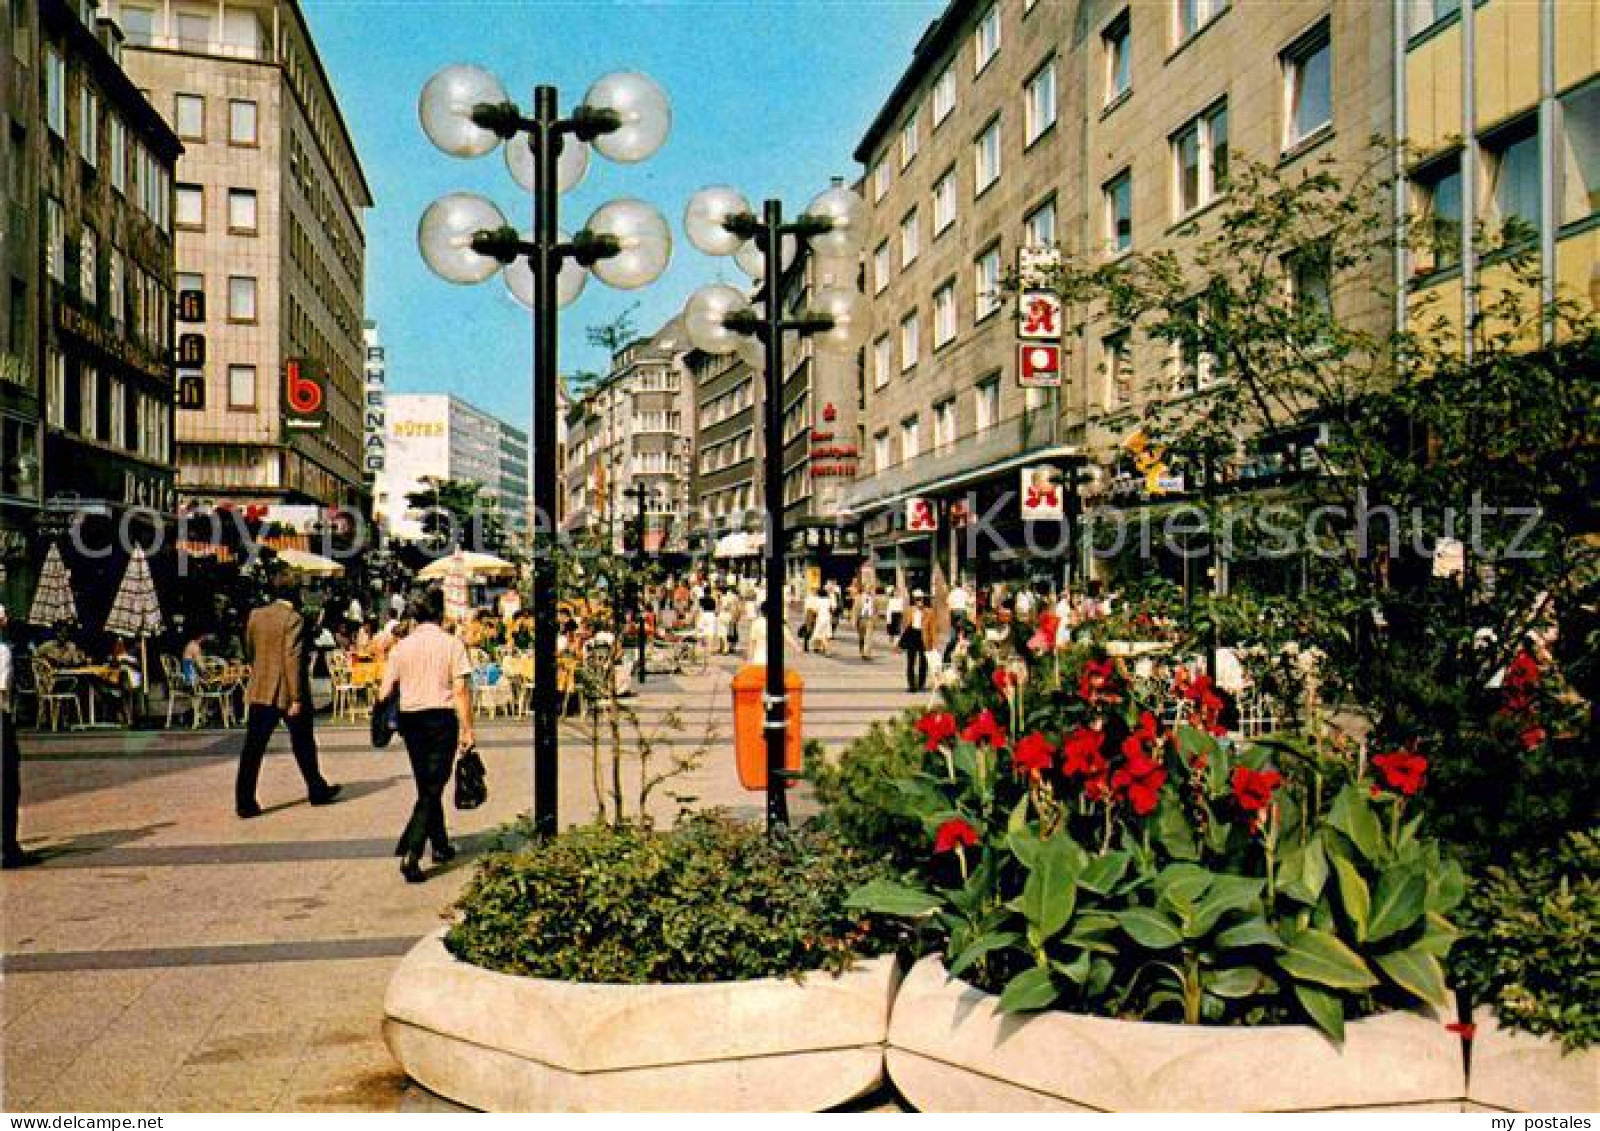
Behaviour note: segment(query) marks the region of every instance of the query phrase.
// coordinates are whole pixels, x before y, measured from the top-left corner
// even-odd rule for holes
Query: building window
[[[1331,47],[1329,26],[1325,20],[1285,52],[1281,61],[1284,78],[1285,124],[1284,149],[1292,149],[1332,126],[1332,100]]]
[[[1105,408],[1111,409],[1130,400],[1131,368],[1130,336],[1128,331],[1124,330],[1106,336],[1102,341],[1104,384],[1102,403]]]
[[[975,322],[980,323],[998,310],[1002,306],[1001,291],[1001,248],[997,243],[978,256],[974,264]]]
[[[179,272],[176,276],[176,286],[179,291],[193,291],[204,292],[204,275],[200,273]]]
[[[951,226],[956,219],[957,203],[957,186],[956,171],[953,166],[939,178],[934,187],[932,197],[932,214],[933,230],[936,237]]]
[[[228,318],[230,322],[255,322],[257,318],[257,281],[255,277],[243,276],[230,276],[228,282]]]
[[[1030,146],[1054,125],[1057,119],[1057,93],[1055,60],[1051,59],[1026,82],[1024,102],[1024,148]]]
[[[1228,136],[1227,107],[1225,100],[1191,121],[1172,138],[1176,214],[1180,218],[1211,202],[1225,188],[1228,168]]]
[[[92,167],[97,167],[99,162],[99,138],[98,131],[99,109],[99,97],[86,81],[84,86],[80,88],[80,123],[79,152],[85,162]]]
[[[1000,4],[994,3],[985,13],[978,22],[974,38],[975,48],[975,75],[982,72],[999,51],[1001,44]]]
[[[154,32],[154,9],[126,4],[120,4],[116,18],[128,42],[138,45],[147,45],[151,42]]]
[[[257,229],[257,195],[254,190],[230,188],[228,192],[228,225],[230,232],[243,233],[255,233]]]
[[[47,124],[50,130],[64,139],[66,135],[66,66],[64,58],[53,45],[47,45],[44,49],[45,106]]]
[[[79,293],[83,301],[92,307],[98,304],[98,250],[97,237],[92,229],[85,227],[80,238],[79,269]]]
[[[1564,224],[1580,220],[1600,211],[1600,82],[1591,81],[1587,86],[1560,97],[1560,125],[1561,156],[1564,172],[1561,182],[1564,192],[1561,219]]]
[[[175,131],[182,140],[203,140],[205,135],[204,128],[204,98],[200,95],[177,93],[175,97]]]
[[[1445,20],[1456,17],[1460,10],[1460,0],[1405,0],[1407,7],[1407,30],[1409,35],[1416,35]]]
[[[914,262],[920,253],[920,236],[917,210],[913,209],[902,218],[899,231],[900,241],[900,259],[902,270]]]
[[[901,358],[900,365],[902,372],[909,371],[917,364],[920,347],[920,331],[918,315],[914,312],[907,315],[901,320],[899,329]]]
[[[228,370],[228,407],[235,409],[249,409],[256,407],[256,367],[247,365],[229,365]]]
[[[886,159],[880,158],[873,171],[872,179],[873,185],[873,199],[875,203],[881,200],[888,191],[891,183],[892,173]]]
[[[875,388],[881,389],[887,385],[891,377],[892,361],[892,342],[890,336],[886,334],[874,341],[873,354],[873,375]]]
[[[912,460],[920,454],[920,418],[914,415],[903,419],[900,425],[901,457],[903,462]]]
[[[975,195],[981,195],[1001,176],[1001,120],[996,116],[974,142],[975,176]]]
[[[933,407],[933,442],[935,450],[955,443],[957,436],[956,402],[954,398],[949,398]]]
[[[1424,274],[1449,268],[1459,263],[1462,249],[1463,207],[1460,152],[1415,172],[1411,179],[1415,212],[1418,222],[1417,243],[1413,250],[1413,267],[1417,273]]]
[[[113,323],[120,327],[126,320],[126,296],[124,256],[120,249],[113,246],[107,250],[107,312]]]
[[[1481,149],[1488,174],[1485,221],[1492,231],[1497,229],[1504,243],[1512,243],[1535,236],[1539,229],[1541,212],[1539,146],[1537,117],[1531,116],[1502,130],[1483,142]]]
[[[114,189],[125,194],[127,153],[125,124],[115,112],[107,112],[108,152],[107,156],[111,183]]]
[[[1038,248],[1053,247],[1056,242],[1056,203],[1053,197],[1029,213],[1024,221],[1024,246]]]
[[[920,110],[913,112],[901,128],[900,137],[900,168],[904,169],[911,164],[918,152],[919,146],[919,132]]]
[[[84,363],[79,370],[79,411],[76,429],[80,435],[94,440],[98,435],[99,409],[99,375],[93,366]]]
[[[67,390],[65,356],[53,347],[47,347],[45,373],[45,399],[46,421],[49,426],[64,429],[66,425],[66,394]]]
[[[999,376],[994,376],[979,382],[975,387],[974,394],[975,416],[975,428],[978,433],[984,432],[995,426],[999,419]]]
[[[176,202],[175,221],[180,228],[195,229],[202,229],[204,225],[204,186],[180,183],[176,187]]]
[[[942,285],[933,295],[934,341],[934,349],[938,349],[955,338],[957,331],[957,319],[955,283],[951,280]]]
[[[952,113],[955,107],[957,95],[956,78],[953,64],[946,66],[936,81],[932,90],[931,100],[933,123],[935,129]]]
[[[1175,312],[1179,325],[1187,329],[1186,335],[1174,343],[1174,355],[1177,364],[1173,392],[1178,394],[1196,392],[1209,388],[1220,379],[1222,371],[1220,360],[1216,355],[1204,349],[1202,344],[1210,316],[1201,299],[1196,298],[1182,304]]]
[[[1102,33],[1102,47],[1105,63],[1104,105],[1109,105],[1124,96],[1131,88],[1131,16],[1129,10],[1124,10]]]
[[[229,141],[231,145],[253,146],[257,144],[257,102],[248,100],[230,100]]]
[[[875,433],[873,446],[874,460],[874,468],[881,471],[892,465],[892,455],[890,438],[887,429]]]
[[[1325,241],[1317,241],[1285,257],[1284,265],[1285,277],[1294,309],[1299,316],[1323,326],[1332,315],[1331,246]]]
[[[177,29],[181,47],[189,49],[206,47],[212,43],[211,20],[208,14],[201,12],[187,12],[179,11],[177,15]]]
[[[890,279],[891,267],[891,255],[889,242],[885,240],[878,245],[873,254],[873,278],[874,294],[882,293],[887,287]]]
[[[1202,30],[1221,14],[1227,8],[1227,0],[1176,0],[1176,24],[1177,40],[1181,43]]]
[[[1107,247],[1112,254],[1119,255],[1130,250],[1133,243],[1132,220],[1132,191],[1131,170],[1124,170],[1103,187],[1105,222],[1105,236]]]
[[[46,266],[48,276],[58,283],[64,284],[66,280],[66,266],[64,220],[61,202],[53,197],[47,197],[45,205],[46,227]]]

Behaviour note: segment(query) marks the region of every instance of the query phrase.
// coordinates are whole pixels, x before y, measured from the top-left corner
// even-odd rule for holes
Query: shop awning
[[[712,555],[713,559],[726,559],[756,556],[765,548],[765,535],[761,533],[753,533],[738,531],[721,536],[714,545]]]

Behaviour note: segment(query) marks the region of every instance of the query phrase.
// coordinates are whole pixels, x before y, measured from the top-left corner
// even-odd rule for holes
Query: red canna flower
[[[936,832],[933,852],[937,854],[950,852],[960,847],[969,847],[976,846],[979,840],[977,831],[970,823],[960,818],[950,818],[940,825]]]
[[[1243,766],[1236,766],[1233,772],[1232,779],[1233,796],[1242,811],[1253,814],[1261,812],[1271,803],[1273,795],[1282,782],[1282,777],[1278,772],[1270,770],[1255,771]]]
[[[1005,749],[1007,745],[1005,733],[996,720],[992,711],[985,708],[961,733],[962,739],[973,744],[986,744],[995,749]]]
[[[1085,663],[1079,682],[1079,697],[1092,704],[1104,701],[1113,701],[1117,699],[1113,687],[1115,672],[1114,663],[1110,658],[1102,660],[1090,660]]]
[[[925,750],[930,752],[935,750],[944,742],[956,735],[958,728],[957,723],[953,715],[947,712],[929,712],[921,717],[914,725],[915,729],[925,737]]]
[[[1194,719],[1202,728],[1215,735],[1224,734],[1225,730],[1218,722],[1224,704],[1222,698],[1217,693],[1210,677],[1203,673],[1191,679],[1180,669],[1174,688],[1178,694],[1192,705]]]
[[[1110,783],[1111,789],[1128,801],[1135,813],[1142,816],[1147,815],[1158,806],[1160,791],[1166,780],[1166,771],[1161,762],[1148,758],[1141,750],[1137,757],[1132,757],[1111,776]]]
[[[1131,760],[1138,758],[1148,759],[1148,749],[1157,737],[1157,723],[1154,715],[1148,711],[1141,711],[1139,726],[1126,737],[1122,744],[1122,752],[1125,757]]]
[[[1547,735],[1545,728],[1536,724],[1525,728],[1519,735],[1519,742],[1525,750],[1531,751],[1537,748],[1545,742]]]
[[[997,668],[992,675],[992,682],[997,692],[1003,696],[1007,696],[1015,689],[1017,682],[1016,675],[1007,668]]]
[[[1105,738],[1104,732],[1081,726],[1065,737],[1062,749],[1063,757],[1062,772],[1070,776],[1080,776],[1091,778],[1104,772],[1107,764],[1102,752]]]
[[[1541,681],[1541,674],[1538,664],[1528,652],[1520,651],[1507,668],[1502,685],[1505,698],[1505,704],[1501,713],[1512,714],[1527,711],[1533,706],[1534,694]]]
[[[1043,654],[1054,649],[1060,622],[1058,617],[1053,612],[1043,612],[1038,617],[1034,633],[1027,643],[1027,649],[1036,654]]]
[[[1414,751],[1398,750],[1375,756],[1372,760],[1373,765],[1380,770],[1388,787],[1406,796],[1413,796],[1421,788],[1427,768],[1427,759]]]
[[[1025,772],[1032,775],[1037,775],[1050,769],[1054,759],[1055,747],[1043,734],[1035,732],[1024,737],[1017,743],[1012,756],[1013,765],[1019,774]]]

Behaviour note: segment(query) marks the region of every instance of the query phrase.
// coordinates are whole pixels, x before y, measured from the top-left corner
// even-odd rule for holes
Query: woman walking
[[[923,592],[919,589],[914,592],[911,605],[905,615],[904,626],[898,641],[899,646],[906,654],[906,677],[909,692],[919,693],[925,690],[928,677],[928,663],[926,654],[929,623],[929,611],[926,606]]]
[[[401,873],[408,882],[421,883],[426,878],[419,865],[424,843],[431,844],[433,863],[445,864],[456,855],[446,832],[442,799],[457,753],[474,745],[471,687],[472,665],[463,640],[442,630],[445,602],[441,587],[427,589],[417,600],[412,614],[416,626],[389,653],[379,699],[399,695],[399,733],[405,743],[415,779],[417,797],[411,816],[397,844],[396,854],[402,858]]]

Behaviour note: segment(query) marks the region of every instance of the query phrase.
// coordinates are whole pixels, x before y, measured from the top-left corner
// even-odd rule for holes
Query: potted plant
[[[925,849],[898,878],[869,881],[852,895],[854,905],[915,927],[925,956],[908,977],[891,1022],[889,1068],[897,1087],[919,1108],[1017,1106],[1285,1110],[1459,1103],[1464,1089],[1459,1041],[1440,1018],[1413,1012],[1448,1002],[1443,960],[1456,934],[1446,917],[1463,896],[1463,872],[1423,833],[1413,802],[1425,779],[1426,758],[1404,749],[1365,759],[1358,749],[1310,736],[1280,735],[1241,743],[1223,738],[1224,700],[1204,676],[1138,682],[1114,658],[1056,648],[1056,625],[1047,614],[1009,660],[980,656],[944,705],[902,725],[901,741],[919,747],[919,760],[892,781],[892,808],[921,827]],[[1246,1059],[1274,1069],[1242,1076],[1235,1067]]]
[[[773,835],[724,815],[692,816],[663,832],[633,822],[576,828],[545,841],[510,836],[507,848],[487,856],[459,904],[454,925],[425,939],[401,962],[386,995],[384,1033],[393,1055],[411,1078],[459,1103],[490,1111],[635,1110],[817,1110],[844,1103],[880,1084],[890,1002],[899,978],[897,962],[847,907],[846,895],[878,868],[871,858],[822,832],[781,830]]]

